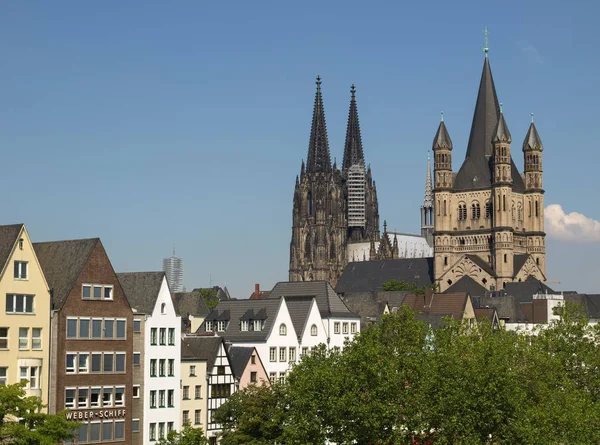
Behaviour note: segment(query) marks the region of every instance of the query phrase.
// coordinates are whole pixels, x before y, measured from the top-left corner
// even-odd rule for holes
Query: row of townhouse
[[[235,300],[221,301],[206,317],[197,332],[206,335],[215,335],[221,337],[233,347],[251,348],[256,350],[271,383],[278,381],[284,381],[292,366],[315,347],[323,343],[329,349],[337,348],[342,349],[346,340],[350,340],[360,332],[360,317],[350,311],[328,282],[324,281],[314,282],[279,282],[265,299]]]
[[[99,238],[36,243],[32,243],[24,224],[0,226],[0,299],[4,300],[0,321],[0,385],[25,381],[27,395],[40,397],[50,413],[64,412],[67,418],[81,422],[73,443],[152,444],[189,421],[194,426],[202,426],[214,443],[219,429],[211,421],[211,412],[243,383],[246,366],[240,366],[240,354],[225,350],[225,343],[214,352],[210,342],[199,343],[191,355],[182,340],[182,317],[177,308],[177,297],[171,294],[164,272],[116,273]],[[213,357],[207,360],[206,401],[187,408],[189,396],[183,383],[191,374],[187,359]],[[201,412],[199,423],[188,416],[199,408]],[[236,367],[230,357],[238,357]],[[236,376],[232,371],[241,369]]]

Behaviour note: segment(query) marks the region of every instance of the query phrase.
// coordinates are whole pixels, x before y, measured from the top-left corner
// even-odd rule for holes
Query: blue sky
[[[2,223],[25,222],[35,241],[100,236],[117,271],[157,270],[174,247],[185,262],[185,283],[188,288],[213,284],[227,285],[234,295],[248,296],[256,281],[266,288],[287,277],[294,180],[308,146],[316,74],[321,74],[331,153],[341,159],[352,82],[356,84],[363,143],[378,188],[381,217],[395,230],[418,232],[427,156],[442,110],[454,145],[454,170],[458,170],[466,147],[482,63],[483,27],[489,28],[490,60],[498,93],[514,141],[513,152],[517,165],[522,168],[521,145],[533,111],[544,146],[546,205],[555,204],[548,242],[548,279],[562,281],[558,288],[600,291],[594,275],[599,266],[600,202],[596,196],[596,165],[600,159],[597,132],[600,67],[597,55],[600,38],[595,30],[599,7],[592,2],[573,4],[555,1],[453,2],[231,1],[227,2],[4,2],[0,13],[0,141],[3,152]]]

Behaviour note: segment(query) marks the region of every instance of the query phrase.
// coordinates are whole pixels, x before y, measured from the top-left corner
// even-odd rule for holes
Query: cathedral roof
[[[452,149],[452,142],[444,122],[445,121],[441,120],[438,129],[434,138],[432,146],[433,150],[440,149]]]
[[[347,130],[342,167],[342,171],[346,172],[351,166],[360,162],[364,163],[364,158],[360,128],[356,101],[355,94],[355,88],[352,84],[351,91],[351,100],[347,126]]]
[[[494,136],[494,142],[505,142],[510,144],[512,141],[511,135],[505,120],[504,115],[501,110],[499,117]]]
[[[452,294],[456,293],[463,292],[469,293],[472,297],[477,296],[485,296],[487,291],[486,288],[481,285],[468,275],[464,275],[458,280],[449,287],[444,293]]]
[[[327,134],[325,117],[321,89],[321,80],[318,76],[316,82],[317,85],[310,138],[308,151],[306,172],[331,172],[331,161]]]
[[[493,152],[493,140],[500,116],[500,109],[489,61],[486,54],[480,82],[465,159],[454,181],[454,190],[464,191],[490,188],[492,183],[491,166],[491,160]],[[511,158],[513,190],[517,192],[524,192],[525,188],[524,182]]]
[[[523,143],[523,151],[532,150],[536,150],[543,151],[543,145],[540,137],[538,133],[535,125],[532,120],[529,128]]]

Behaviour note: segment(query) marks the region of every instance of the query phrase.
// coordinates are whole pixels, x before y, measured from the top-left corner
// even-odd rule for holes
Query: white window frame
[[[287,326],[283,323],[281,323],[279,327],[279,335],[282,336],[286,336],[287,334]]]
[[[92,340],[97,340],[104,339],[104,334],[103,336],[104,329],[104,325],[103,320],[102,318],[94,317],[95,318],[91,318],[90,325],[90,335],[89,339]],[[100,336],[95,338],[94,333],[94,324],[95,320],[97,323],[99,320],[100,324]]]
[[[133,357],[132,362],[133,366],[141,366],[141,352],[133,352]],[[136,361],[136,356],[137,358],[137,364]]]
[[[31,349],[34,350],[42,350],[42,328],[37,327],[33,327],[32,329],[31,327]],[[39,332],[39,336],[34,336],[34,333],[37,329]],[[37,347],[36,345],[37,342]]]
[[[209,320],[205,322],[205,326],[206,332],[213,332],[214,327],[213,326],[213,322]]]
[[[334,322],[334,333],[336,334],[340,334],[340,322]]]
[[[100,386],[94,386],[90,388],[89,397],[89,404],[90,408],[100,408],[102,405],[102,387]],[[96,390],[98,393],[98,402],[94,404],[93,405],[92,399],[92,395]]]
[[[86,408],[88,408],[90,400],[90,389],[87,387],[78,387],[77,394],[77,400],[76,405],[77,409]],[[80,405],[80,392],[83,392],[81,391],[85,391],[86,394],[84,403]]]
[[[79,373],[86,373],[86,374],[90,372],[90,353],[85,352],[81,352],[77,354],[76,369],[78,374]],[[80,362],[81,358],[83,355],[87,356],[86,362],[86,366],[83,368],[80,367]]]
[[[77,325],[76,330],[77,328],[77,334],[76,338],[91,339],[92,339],[91,335],[92,327],[92,322],[90,317],[77,317]],[[82,337],[81,334],[81,322],[87,320],[88,324],[88,336],[86,337]]]
[[[189,375],[192,376],[196,376],[196,366],[194,365],[190,365],[189,370]]]
[[[296,360],[296,347],[290,347],[289,350],[288,356],[288,360],[290,363],[294,363]]]
[[[6,385],[7,383],[7,381],[8,367],[0,367],[0,385]]]
[[[301,353],[301,357],[302,357],[308,354],[309,350],[309,348],[307,347],[302,347]]]
[[[115,386],[113,394],[113,405],[116,407],[121,407],[125,406],[125,386]],[[121,394],[121,399],[119,400],[118,401],[117,394]],[[118,392],[118,391],[122,389],[122,392]]]
[[[90,353],[90,357],[89,370],[90,373],[102,373],[103,371],[103,353],[98,351],[95,351]],[[100,358],[100,368],[97,372],[92,369],[93,359],[94,355],[98,356],[99,354]]]
[[[318,334],[318,329],[315,323],[311,327],[311,336],[317,336]]]
[[[275,347],[270,347],[269,352],[270,363],[271,362],[276,362],[277,360],[277,348]]]
[[[242,320],[241,323],[241,328],[240,326],[241,331],[245,332],[249,330],[249,324],[248,320]]]
[[[226,327],[226,322],[223,320],[218,320],[217,323],[217,331],[220,332],[224,332]]]
[[[342,333],[344,334],[348,334],[349,332],[349,324],[348,322],[344,322],[342,325]]]
[[[127,319],[125,318],[116,318],[115,321],[115,326],[114,339],[119,340],[126,340],[127,338]],[[119,338],[118,334],[118,330],[119,332],[118,326],[120,322],[124,322],[124,336]]]
[[[74,409],[76,405],[77,401],[77,387],[66,387],[64,396],[65,408]],[[67,395],[68,391],[73,391],[73,400],[72,404],[68,404],[67,399]]]
[[[286,362],[287,352],[287,347],[280,347],[279,350],[279,361],[282,362]]]
[[[269,375],[269,380],[271,384],[275,384],[276,382],[277,376],[276,372],[270,372]]]
[[[140,432],[140,419],[138,418],[133,418],[132,421],[132,431],[133,433]],[[137,422],[137,429],[135,429],[134,424],[135,426],[135,422]]]
[[[114,387],[112,386],[103,386],[102,389],[102,407],[113,407],[114,405],[114,400],[113,393]],[[110,394],[110,396],[109,400],[106,405],[104,395],[106,394]],[[109,392],[106,391],[108,390]]]
[[[138,384],[134,385],[133,384],[132,391],[132,398],[140,398],[140,390],[141,386]],[[137,392],[137,396],[136,394]]]
[[[28,262],[26,261],[15,260],[14,265],[15,267],[14,272],[16,272],[15,276],[14,277],[15,280],[28,280]]]
[[[7,301],[12,296],[12,311],[8,311],[6,307],[6,314],[35,314],[35,295],[29,294],[6,294]],[[17,305],[17,300],[19,296],[23,299],[22,303],[23,311],[16,311]],[[27,297],[31,297],[31,312],[27,311]]]
[[[21,350],[29,350],[29,332],[30,332],[28,327],[19,327],[19,334],[18,349]],[[26,336],[22,336],[22,330],[24,330]],[[24,345],[21,344],[24,339]]]
[[[358,332],[357,329],[357,324],[356,322],[352,322],[350,326],[350,331],[352,334],[356,334]]]
[[[262,331],[262,321],[260,320],[253,320],[253,330],[256,331]]]
[[[113,372],[116,373],[125,373],[127,372],[126,353],[127,352],[115,352]],[[117,370],[117,357],[119,356],[123,356],[123,370],[121,371]]]
[[[9,348],[9,334],[10,328],[8,327],[3,327],[5,326],[1,327],[0,328],[1,329],[6,329],[6,336],[0,336],[0,341],[4,341],[6,345],[6,347],[4,347],[0,348],[0,350],[8,350]]]

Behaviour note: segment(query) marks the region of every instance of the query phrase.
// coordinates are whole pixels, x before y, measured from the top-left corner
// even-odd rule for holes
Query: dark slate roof
[[[468,293],[472,296],[484,296],[488,290],[480,284],[474,280],[469,276],[465,275],[449,287],[444,293],[460,293],[464,292]]]
[[[75,282],[79,276],[89,257],[96,246],[100,242],[99,238],[92,238],[90,239],[73,240],[50,242],[34,243],[33,246],[41,266],[49,287],[51,290],[53,308],[58,309],[62,308]]]
[[[280,304],[280,300],[266,299],[262,300],[237,300],[221,301],[214,307],[209,315],[217,318],[223,314],[227,313],[230,320],[225,331],[217,333],[229,341],[250,342],[265,341],[272,329],[275,318]],[[241,331],[241,320],[250,308],[257,315],[253,318],[265,320],[262,331]],[[199,331],[205,331],[206,319],[199,328]]]
[[[165,273],[161,272],[146,272],[118,273],[117,276],[131,307],[139,313],[150,314],[153,312],[160,289]]]
[[[412,308],[413,310],[433,315],[451,316],[458,321],[462,320],[466,307],[468,296],[466,293],[457,293],[455,294],[434,294],[429,297],[422,295],[418,295],[412,294],[405,297],[403,304]]]
[[[529,254],[515,254],[513,260],[514,271],[513,276],[516,276],[522,268],[530,256]]]
[[[507,283],[504,290],[507,295],[515,296],[521,303],[533,301],[533,295],[537,293],[546,293],[555,294],[556,292],[539,280],[530,276],[528,279],[522,282],[517,282]]]
[[[489,263],[477,255],[473,254],[467,254],[466,257],[470,259],[472,261],[482,269],[489,274],[494,277],[496,276],[495,272]]]
[[[191,292],[184,292],[172,293],[172,299],[177,315],[184,317],[191,315],[196,317],[208,315],[210,311],[200,293],[196,291]]]
[[[347,126],[346,138],[342,164],[342,171],[345,172],[352,166],[361,162],[364,164],[364,158],[362,142],[355,93],[355,88],[352,84],[351,93],[351,100]]]
[[[278,299],[281,297],[297,297],[315,297],[320,313],[323,318],[333,317],[355,317],[356,315],[352,313],[327,281],[313,281],[309,282],[280,282],[275,285],[268,298],[269,299]]]
[[[382,291],[384,283],[391,280],[400,280],[410,283],[415,283],[420,286],[425,285],[430,286],[433,282],[433,258],[405,258],[403,259],[393,259],[372,261],[352,262],[348,263],[337,283],[336,288],[336,292],[340,294],[346,294],[352,292],[367,292]]]
[[[524,322],[528,321],[521,305],[517,297],[511,295],[493,296],[487,295],[489,296],[481,296],[480,298],[473,300],[479,302],[476,308],[495,308],[499,316],[497,317],[507,319],[509,323]]]
[[[592,319],[600,319],[600,294],[591,294],[563,293],[565,301],[576,303],[583,306],[587,316]]]
[[[223,338],[214,336],[210,337],[204,336],[184,336],[181,341],[181,356],[182,360],[206,360],[207,364],[207,372],[210,372],[214,365],[220,347],[223,342]]]
[[[255,349],[254,347],[246,347],[232,346],[228,348],[228,352],[230,363],[233,373],[234,377],[240,379],[249,361],[252,354]]]
[[[543,151],[543,145],[540,137],[537,131],[535,124],[532,121],[524,140],[523,145],[523,151],[534,150],[538,150]]]
[[[0,226],[0,271],[4,268],[17,241],[22,229],[25,226],[22,224],[14,224],[12,225],[4,225]]]
[[[434,151],[438,149],[447,149],[452,150],[452,142],[444,122],[445,121],[441,120],[439,126],[433,141],[432,147]]]
[[[493,141],[496,142],[506,142],[510,144],[512,142],[512,138],[504,117],[504,113],[500,112],[498,123],[495,130]]]
[[[401,305],[406,295],[411,294],[411,292],[403,291],[381,291],[379,292],[351,292],[344,294],[342,299],[351,311],[357,314],[361,317],[361,326],[364,327],[370,322],[377,322],[383,314],[386,304],[391,312]]]
[[[288,309],[296,335],[300,338],[304,330],[312,303],[315,297],[285,297],[286,305]]]
[[[498,124],[499,114],[499,104],[488,58],[486,56],[481,77],[465,159],[459,171],[454,180],[453,189],[457,191],[477,190],[491,187],[492,179],[492,169],[490,165],[493,153],[492,141]],[[511,165],[513,185],[513,190],[517,192],[525,192],[524,181],[511,158]]]

